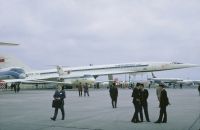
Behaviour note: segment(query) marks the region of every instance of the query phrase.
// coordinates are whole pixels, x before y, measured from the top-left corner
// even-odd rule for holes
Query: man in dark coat
[[[79,97],[80,96],[82,96],[82,87],[83,89],[81,82],[80,83],[78,86]]]
[[[20,82],[17,82],[16,85],[16,92],[19,92],[20,90]]]
[[[198,86],[199,95],[200,97],[200,83]]]
[[[14,89],[15,94],[17,91],[16,83],[12,83],[11,86],[11,88],[15,88]]]
[[[135,106],[135,111],[132,119],[131,122],[136,123],[140,122],[138,116],[138,114],[140,110],[140,104],[141,106],[140,97],[140,93],[139,89],[140,83],[138,83],[137,82],[136,87],[135,86],[132,93],[134,108]]]
[[[162,84],[158,85],[162,88],[161,91],[160,100],[159,100],[160,114],[158,120],[154,123],[167,123],[167,115],[166,108],[169,104],[169,100],[168,99],[166,90],[164,89],[164,85]]]
[[[111,86],[109,91],[110,95],[113,108],[117,108],[117,102],[118,94],[118,90],[115,83],[114,82],[112,86]]]
[[[141,108],[140,112],[141,114],[140,113],[141,122],[143,122],[143,109],[144,111],[145,117],[147,122],[150,122],[149,118],[148,109],[148,102],[147,101],[149,94],[147,89],[144,89],[144,84],[141,84],[140,87],[140,94]]]
[[[65,117],[64,104],[64,98],[66,97],[64,89],[62,86],[58,85],[57,89],[54,94],[53,96],[55,101],[56,101],[53,107],[55,107],[54,115],[55,116],[51,117],[52,118],[50,119],[55,121],[58,113],[58,109],[60,108],[62,115],[62,119],[63,121]]]
[[[83,86],[84,90],[84,96],[86,96],[86,93],[88,97],[89,95],[89,90],[88,83],[85,83],[84,88]]]

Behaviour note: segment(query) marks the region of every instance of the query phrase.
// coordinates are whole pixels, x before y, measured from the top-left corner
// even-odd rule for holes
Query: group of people
[[[135,89],[134,87],[132,95],[133,99],[133,103],[135,108],[135,111],[132,119],[131,122],[136,123],[143,122],[143,111],[144,109],[145,117],[147,122],[150,122],[148,111],[148,101],[147,103],[148,95],[148,90],[146,89],[144,89],[144,85],[140,83],[137,83]],[[166,87],[162,84],[161,83],[157,89],[157,96],[159,101],[160,113],[158,120],[155,122],[153,123],[167,123],[167,115],[166,108],[169,104],[169,100],[168,99],[166,90],[163,88]],[[139,116],[137,115],[140,115],[140,119],[139,121]]]
[[[150,122],[148,111],[148,103],[147,101],[149,94],[147,89],[144,89],[144,85],[140,83],[137,83],[135,88],[134,88],[132,93],[134,108],[135,106],[135,111],[132,119],[131,122],[136,123],[143,122],[143,109],[144,111],[145,117],[147,122]],[[169,100],[168,99],[166,89],[165,91],[164,86],[165,85],[161,84],[159,85],[159,89],[157,89],[157,94],[159,102],[160,112],[160,114],[158,120],[154,123],[167,123],[167,115],[166,108],[169,104]],[[57,89],[53,95],[54,99],[51,106],[55,108],[54,115],[54,116],[50,119],[55,121],[57,117],[58,111],[58,109],[60,109],[62,114],[62,119],[63,121],[65,117],[64,104],[64,98],[66,97],[65,93],[64,88],[63,86],[58,85]],[[118,89],[115,83],[113,83],[110,88],[109,91],[111,99],[111,103],[113,108],[117,108]],[[87,93],[89,97],[88,87],[87,82],[84,87],[83,85],[84,91],[84,97]],[[82,84],[80,83],[78,88],[79,92],[79,96],[82,96]],[[140,121],[139,118],[139,114],[140,116]]]
[[[82,92],[84,89],[84,96],[86,96],[86,93],[88,97],[89,95],[89,90],[88,83],[85,83],[84,85],[80,82],[78,86],[77,86],[79,94],[79,96],[82,96]]]
[[[144,85],[140,83],[137,83],[135,88],[134,88],[132,93],[134,108],[135,106],[135,110],[132,120],[130,121],[134,123],[143,122],[143,110],[144,108],[145,117],[147,122],[150,122],[148,112],[148,105],[147,101],[148,97],[149,94],[147,89],[144,89]],[[139,121],[139,116],[138,116],[140,113],[140,119]]]
[[[64,98],[66,98],[65,92],[64,90],[64,86],[58,85],[56,90],[53,96],[54,99],[52,103],[52,107],[55,108],[54,114],[53,117],[49,118],[54,121],[55,121],[57,117],[58,111],[58,109],[60,109],[62,114],[62,118],[60,119],[64,120],[65,116],[64,105]],[[110,88],[110,95],[112,100],[112,104],[113,108],[117,108],[117,104],[118,90],[114,82],[113,84]],[[79,96],[82,96],[82,92],[84,88],[84,96],[86,96],[86,93],[89,97],[89,92],[88,83],[85,83],[85,84],[83,87],[81,83],[76,87],[78,88]]]
[[[132,93],[134,108],[135,106],[135,111],[132,119],[131,122],[136,123],[143,122],[143,110],[147,122],[150,122],[148,111],[148,103],[147,101],[149,94],[147,89],[144,89],[144,84],[138,83],[137,83],[135,88],[134,88]],[[161,83],[157,89],[157,96],[159,101],[160,113],[158,120],[154,123],[167,123],[167,115],[166,108],[168,104],[169,106],[169,101],[168,99],[166,90],[163,88],[166,87],[162,84]],[[109,91],[111,99],[111,103],[113,108],[117,108],[117,107],[118,90],[115,83],[113,83],[110,88]],[[139,114],[140,116],[140,121],[139,118]]]
[[[20,83],[12,83],[11,86],[11,90],[14,89],[14,92],[17,93],[20,91]]]

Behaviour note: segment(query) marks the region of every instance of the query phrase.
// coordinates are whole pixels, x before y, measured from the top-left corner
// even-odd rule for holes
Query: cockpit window
[[[23,69],[19,68],[13,68],[10,70],[18,73],[25,73],[25,71]]]
[[[172,62],[172,64],[182,64],[184,63],[176,62]]]
[[[93,76],[91,75],[85,74],[84,76],[85,78],[89,78]]]

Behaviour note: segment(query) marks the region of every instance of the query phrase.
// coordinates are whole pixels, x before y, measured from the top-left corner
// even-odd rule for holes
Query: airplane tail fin
[[[155,78],[156,78],[156,77],[152,71],[152,77]]]
[[[57,72],[59,75],[59,76],[61,79],[65,77],[71,73],[71,71],[70,70],[64,71],[64,70],[61,66],[57,65]]]
[[[64,71],[62,67],[61,66],[57,66],[57,71],[59,75],[59,76],[63,76],[65,72]]]
[[[0,54],[0,69],[3,69],[11,67],[17,67],[22,68],[26,71],[29,71],[30,69],[30,67],[29,67],[23,63],[12,56],[4,55],[5,54]]]

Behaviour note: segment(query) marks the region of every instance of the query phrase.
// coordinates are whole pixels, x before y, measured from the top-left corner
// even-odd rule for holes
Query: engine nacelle
[[[80,83],[84,85],[85,84],[87,83],[89,86],[90,87],[92,87],[93,86],[95,82],[95,78],[93,76],[89,75],[84,75],[83,77],[79,77],[71,79],[64,79],[65,84],[66,83],[73,84],[71,85],[76,86],[80,84]]]

